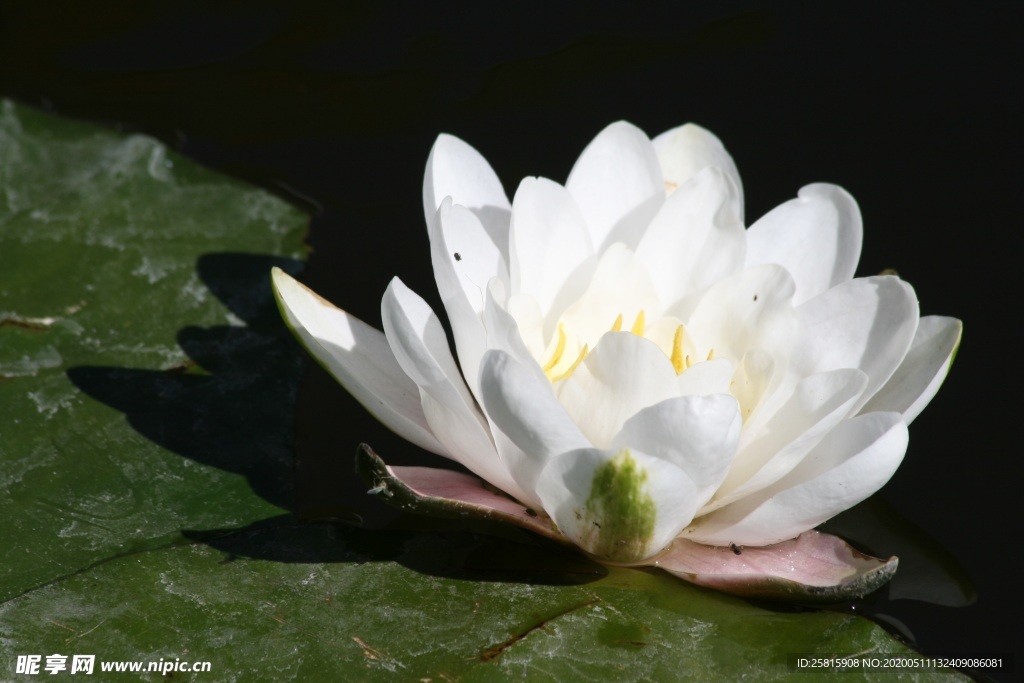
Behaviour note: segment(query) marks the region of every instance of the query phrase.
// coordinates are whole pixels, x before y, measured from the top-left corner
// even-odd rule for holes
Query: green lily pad
[[[907,652],[873,624],[858,617],[829,612],[779,613],[651,572],[627,569],[575,570],[591,580],[573,586],[544,583],[541,573],[519,582],[506,571],[500,581],[489,571],[467,569],[476,555],[489,556],[495,543],[480,535],[456,532],[370,532],[358,529],[300,525],[283,516],[217,537],[124,556],[0,606],[0,629],[41,653],[100,653],[98,660],[210,661],[212,679],[319,680],[502,680],[519,677],[537,681],[592,680],[731,680],[747,675],[758,681],[792,676],[788,653],[835,652],[878,654]],[[887,672],[849,674],[859,680],[889,680]],[[559,561],[569,561],[560,548],[545,547]],[[516,550],[522,555],[537,548],[523,545]]]
[[[299,270],[306,216],[266,193],[196,166],[147,137],[115,134],[4,102],[0,106],[0,347],[0,505],[5,555],[0,571],[0,679],[15,678],[18,655],[95,654],[97,675],[104,661],[210,661],[211,669],[194,680],[546,680],[593,679],[636,680],[783,679],[794,675],[787,656],[797,653],[912,653],[879,627],[855,615],[828,611],[780,610],[707,591],[649,571],[603,568],[554,543],[454,522],[401,519],[402,527],[379,530],[297,523],[291,515],[292,415],[302,356],[276,313],[269,287],[270,267]],[[859,672],[851,679],[884,679],[885,673]],[[918,672],[905,677],[926,679],[948,675]]]
[[[142,135],[119,135],[3,101],[0,108],[0,400],[5,417],[0,424],[0,504],[6,559],[0,569],[0,599],[7,599],[123,553],[164,545],[188,527],[241,525],[279,512],[289,501],[291,405],[300,369],[296,353],[276,319],[266,273],[271,264],[297,270],[307,217],[275,197],[202,168]]]

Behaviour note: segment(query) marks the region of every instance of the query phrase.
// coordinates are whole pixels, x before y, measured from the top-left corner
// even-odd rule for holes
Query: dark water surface
[[[420,196],[423,166],[436,133],[449,131],[472,143],[491,161],[511,195],[523,175],[544,175],[562,181],[585,144],[607,123],[624,117],[653,135],[689,120],[716,132],[734,156],[744,182],[748,223],[814,180],[839,183],[855,196],[864,214],[865,236],[859,276],[894,268],[917,289],[923,314],[953,315],[965,321],[964,341],[952,373],[934,402],[913,424],[907,459],[879,499],[834,523],[878,555],[900,554],[902,579],[885,595],[858,607],[927,653],[996,655],[1022,652],[1014,547],[1019,542],[1021,447],[1010,439],[1021,413],[1020,237],[1022,28],[1021,12],[1010,4],[939,12],[929,3],[887,5],[780,3],[767,10],[750,4],[646,4],[625,14],[609,9],[529,5],[502,17],[472,3],[431,11],[371,3],[304,5],[258,1],[238,10],[179,3],[174,10],[144,9],[134,3],[102,3],[102,9],[39,3],[0,9],[0,95],[67,115],[154,135],[194,159],[272,190],[312,212],[311,254],[303,280],[354,314],[378,326],[380,296],[394,274],[440,310],[429,267]],[[423,456],[379,426],[318,369],[307,376],[300,398],[296,507],[309,518],[331,516],[346,506],[367,507],[348,455],[364,440],[393,462],[422,462]],[[966,576],[977,596],[968,606],[946,606],[970,593]]]

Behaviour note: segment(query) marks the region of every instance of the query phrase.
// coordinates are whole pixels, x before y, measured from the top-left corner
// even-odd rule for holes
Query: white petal
[[[387,339],[398,362],[406,373],[419,387],[424,413],[433,433],[446,447],[451,457],[499,488],[509,491],[511,479],[500,460],[485,421],[463,381],[449,350],[444,330],[436,316],[425,301],[405,286],[398,278],[394,278],[385,293],[382,303],[382,318]]]
[[[444,265],[453,272],[457,279],[455,283],[474,313],[480,314],[485,306],[485,289],[492,278],[497,277],[508,283],[507,265],[502,254],[488,238],[477,216],[463,206],[453,205],[449,200],[444,202],[439,210],[439,228],[434,234],[431,241],[435,275],[440,280],[438,264]]]
[[[496,279],[491,281],[487,291],[487,302],[483,318],[486,331],[486,342],[487,348],[506,352],[517,362],[536,376],[538,381],[547,382],[547,378],[526,344],[518,322],[499,302],[504,298],[504,284]]]
[[[484,234],[491,245],[500,255],[503,263],[508,263],[508,236],[511,206],[498,177],[486,160],[478,151],[457,137],[443,134],[437,138],[428,158],[424,177],[423,196],[425,216],[429,235],[433,236],[435,224],[438,220],[437,211],[446,197],[451,197],[454,204],[467,207],[481,223]]]
[[[385,333],[399,363],[408,376],[420,387],[431,393],[435,388],[449,391],[467,406],[472,406],[473,400],[451,355],[444,330],[439,320],[426,302],[397,278],[392,279],[383,297],[381,309]]]
[[[704,294],[686,326],[700,343],[697,349],[698,358],[704,358],[713,349],[716,357],[724,357],[737,362],[751,349],[760,349],[768,353],[778,366],[785,366],[782,360],[787,357],[798,329],[791,303],[794,287],[792,279],[783,268],[773,265],[760,265],[747,268],[715,284]]]
[[[859,399],[867,382],[867,375],[855,369],[840,369],[807,377],[798,384],[790,397],[769,419],[746,430],[733,466],[718,492],[712,508],[717,508],[776,482],[797,466],[801,461],[838,423],[849,415],[855,402]]]
[[[862,412],[893,411],[902,413],[904,421],[909,425],[931,400],[937,392],[948,372],[960,343],[963,324],[957,319],[938,316],[923,316],[920,321],[908,353],[892,376],[864,406]]]
[[[546,466],[538,483],[538,492],[546,511],[554,520],[561,532],[586,551],[602,559],[624,564],[641,562],[664,549],[691,520],[696,509],[696,487],[687,474],[671,463],[633,449],[605,451],[589,448],[567,452],[556,457]]]
[[[509,315],[513,319],[525,346],[529,350],[530,356],[539,362],[543,358],[550,339],[545,336],[544,329],[544,316],[537,301],[531,295],[521,294],[509,295],[503,299],[505,308]],[[489,323],[485,322],[485,326],[489,328]]]
[[[276,299],[286,322],[301,342],[323,367],[335,377],[364,407],[387,427],[403,438],[431,452],[447,456],[447,450],[431,432],[421,405],[417,385],[403,372],[389,346],[383,333],[329,303],[279,269],[273,268],[272,278]]]
[[[455,203],[473,209],[483,209],[487,207],[508,211],[510,205],[499,179],[485,158],[474,148],[454,135],[442,134],[435,141],[427,161],[424,179],[423,196],[425,216],[428,225],[435,219],[435,215],[443,200],[450,195]]]
[[[431,258],[436,282],[451,325],[460,363],[468,385],[475,394],[478,388],[477,375],[480,359],[486,347],[486,334],[480,318],[485,305],[487,283],[494,277],[508,279],[503,258],[485,233],[477,217],[465,207],[453,206],[450,199],[446,199],[438,211],[438,218],[431,227]]]
[[[516,321],[498,302],[504,298],[504,284],[496,278],[491,281],[488,291],[487,307],[484,313],[487,347],[499,351],[505,352],[518,364],[519,368],[534,376],[537,385],[546,387],[549,383],[543,371],[534,359],[525,344]],[[485,414],[500,457],[509,471],[514,471],[522,467],[532,459],[501,429],[491,416]],[[519,500],[539,508],[543,506],[533,490],[519,487],[519,494],[513,493]],[[479,400],[483,401],[481,392]]]
[[[730,388],[734,375],[734,368],[731,362],[722,358],[696,363],[678,376],[678,392],[680,396],[730,393]]]
[[[778,206],[753,224],[747,232],[747,264],[775,263],[783,266],[793,275],[796,285],[793,304],[797,305],[853,277],[860,256],[862,239],[862,220],[858,205],[850,194],[838,186],[820,183],[806,186],[799,191],[798,198]]]
[[[504,351],[491,350],[484,355],[480,370],[480,381],[483,403],[488,416],[517,447],[518,451],[510,452],[506,465],[512,476],[521,488],[527,491],[535,491],[539,474],[550,459],[566,451],[591,446],[556,399],[546,378],[538,378],[536,373],[518,363]]]
[[[637,246],[636,255],[645,265],[652,278],[663,301],[668,305],[680,300],[688,293],[703,289],[740,268],[744,259],[746,236],[741,218],[738,193],[728,177],[719,169],[707,168],[690,179],[666,200]]]
[[[521,182],[514,199],[511,223],[510,246],[510,267],[511,294],[525,294],[534,297],[545,317],[564,286],[578,270],[592,265],[593,250],[587,226],[574,199],[562,186],[544,178],[526,178]],[[582,291],[582,286],[579,292],[563,295],[574,301]]]
[[[870,413],[842,422],[789,474],[774,485],[700,518],[683,533],[684,538],[712,545],[767,545],[794,537],[867,498],[887,482],[902,461],[908,442],[908,429],[898,413]]]
[[[714,167],[725,173],[732,180],[737,192],[740,210],[740,220],[742,221],[743,194],[741,181],[734,162],[719,139],[709,131],[693,123],[688,123],[658,135],[652,142],[662,169],[666,190],[670,193],[684,184],[692,177],[706,167]]]
[[[641,311],[653,317],[659,312],[660,306],[656,291],[644,265],[625,245],[617,243],[612,245],[602,254],[586,290],[578,300],[565,310],[561,318],[577,337],[581,346],[587,343],[592,349],[601,336],[611,329],[617,317],[621,315],[625,326],[631,325]]]
[[[757,416],[764,412],[770,412],[774,410],[772,403],[776,396],[780,399],[786,395],[780,386],[782,373],[778,371],[782,360],[778,364],[769,352],[757,348],[746,351],[738,363],[730,385],[730,392],[739,402],[743,419],[752,425],[756,423]],[[774,391],[768,392],[770,386]]]
[[[718,394],[706,396],[684,396],[666,400],[642,410],[627,420],[611,445],[613,450],[625,448],[635,449],[670,462],[685,472],[695,484],[697,505],[701,506],[709,500],[724,478],[735,455],[740,436],[742,422],[736,400],[729,395]]]
[[[807,375],[839,368],[857,368],[868,374],[868,383],[863,395],[855,407],[855,412],[887,381],[902,361],[914,337],[918,323],[918,306],[915,294],[910,285],[893,276],[876,276],[844,282],[796,308],[800,326],[799,342],[792,356],[792,369],[800,375]]]
[[[559,401],[594,446],[606,449],[627,420],[642,409],[678,395],[676,372],[667,356],[652,342],[628,332],[609,332],[602,337],[595,348],[567,379],[562,380],[557,388]]]
[[[623,241],[623,232],[632,232],[621,227],[633,212],[647,213],[647,221],[658,205],[651,203],[652,199],[665,196],[661,169],[650,141],[641,129],[622,121],[606,126],[585,149],[574,166],[566,183],[566,187],[580,206],[590,231],[592,244],[602,249],[613,241]],[[646,223],[641,220],[632,223]]]

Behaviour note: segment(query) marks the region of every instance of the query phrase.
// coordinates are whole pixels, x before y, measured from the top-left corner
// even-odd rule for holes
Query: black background
[[[866,224],[859,276],[893,267],[917,289],[923,314],[953,315],[964,320],[964,340],[953,371],[935,401],[912,425],[908,456],[881,496],[903,517],[948,550],[966,569],[979,593],[973,606],[955,608],[902,599],[877,608],[902,622],[921,650],[936,653],[1020,653],[1019,583],[1021,447],[1009,438],[1021,421],[1022,353],[1019,220],[1024,24],[1018,4],[990,4],[950,9],[931,3],[634,3],[629,6],[524,4],[500,13],[482,3],[175,3],[26,3],[7,3],[0,10],[0,94],[65,115],[153,135],[202,163],[267,188],[311,212],[311,255],[302,280],[357,316],[379,327],[379,298],[394,274],[441,310],[429,267],[421,201],[422,170],[433,139],[443,130],[468,140],[492,162],[511,196],[521,176],[544,175],[562,182],[585,144],[610,121],[626,118],[652,135],[690,120],[709,128],[726,143],[743,177],[748,223],[816,180],[839,183],[858,199]],[[303,518],[326,518],[352,508],[373,515],[351,473],[351,456],[358,441],[368,441],[391,462],[426,462],[425,456],[384,430],[317,368],[304,381],[298,400],[296,510]]]

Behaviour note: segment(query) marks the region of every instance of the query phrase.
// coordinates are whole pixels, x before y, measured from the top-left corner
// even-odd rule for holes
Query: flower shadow
[[[406,516],[400,517],[388,529],[368,529],[350,525],[302,522],[293,515],[282,515],[258,521],[240,529],[186,530],[182,533],[191,540],[203,543],[224,553],[226,563],[242,558],[288,563],[345,563],[394,562],[418,573],[431,576],[485,582],[508,582],[547,585],[578,585],[596,581],[607,576],[608,570],[571,549],[502,525]]]
[[[300,261],[270,256],[233,253],[211,253],[199,257],[196,270],[204,283],[246,326],[185,327],[178,331],[177,342],[188,358],[179,365],[158,370],[103,366],[76,366],[67,370],[68,379],[85,394],[122,412],[133,429],[151,441],[190,460],[245,476],[254,492],[275,505],[290,510],[294,504],[294,479],[291,452],[293,407],[301,374],[302,363],[299,348],[277,316],[269,283],[269,270],[273,265],[294,272],[301,268]]]

